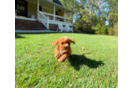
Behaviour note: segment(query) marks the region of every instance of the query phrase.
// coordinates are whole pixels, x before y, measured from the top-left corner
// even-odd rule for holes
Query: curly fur
[[[60,62],[64,62],[66,59],[67,58],[71,55],[71,50],[70,43],[74,43],[75,45],[75,42],[68,37],[63,37],[59,38],[59,39],[54,41],[52,45],[55,46],[58,44],[59,45],[55,48],[54,55],[55,59],[59,61]]]

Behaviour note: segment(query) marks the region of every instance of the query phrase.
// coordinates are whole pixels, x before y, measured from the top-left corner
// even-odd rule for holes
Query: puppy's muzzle
[[[65,46],[65,48],[66,50],[68,46]]]
[[[66,50],[69,45],[67,44],[66,43],[64,48],[65,48]]]

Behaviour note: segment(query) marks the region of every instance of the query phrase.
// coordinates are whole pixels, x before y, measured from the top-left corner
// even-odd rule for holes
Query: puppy
[[[67,58],[71,55],[71,50],[70,43],[74,43],[75,45],[75,42],[68,37],[63,37],[59,38],[59,39],[54,41],[52,45],[55,46],[56,46],[57,43],[58,45],[55,49],[54,55],[55,59],[59,61],[60,62],[64,62],[66,59]]]

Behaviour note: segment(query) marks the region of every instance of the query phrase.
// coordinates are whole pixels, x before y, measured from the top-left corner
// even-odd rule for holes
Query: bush
[[[79,22],[75,22],[73,25],[73,30],[77,32],[82,32],[89,33],[93,33],[94,35],[95,31],[96,30],[93,30],[91,26],[88,24],[81,23]]]
[[[94,27],[91,28],[96,31],[94,32],[97,34],[104,34],[104,35],[108,34],[108,28],[103,25],[102,25],[99,23]]]
[[[109,35],[113,35],[118,36],[118,23],[114,24],[114,25],[112,28],[111,26],[107,27],[103,24],[101,23],[96,24],[96,26],[94,26],[94,27],[88,24],[85,24],[81,22],[75,22],[73,25],[73,30],[76,32],[80,32],[91,33],[96,34],[94,33],[98,34]]]
[[[115,24],[113,29],[115,37],[116,36],[118,36],[118,24],[119,23]]]
[[[79,22],[75,22],[74,24],[73,22],[73,30],[76,31],[82,30],[82,27]]]
[[[102,34],[107,35],[108,33],[107,32],[107,28],[105,28],[101,27],[100,29],[95,32],[95,33],[100,34]]]
[[[108,33],[109,35],[113,35],[118,36],[118,23],[116,23],[116,25],[115,23],[113,27],[109,27],[108,29]]]

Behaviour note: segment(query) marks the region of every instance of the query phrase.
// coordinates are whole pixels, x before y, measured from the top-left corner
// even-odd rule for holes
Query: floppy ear
[[[56,46],[56,45],[58,42],[58,40],[55,40],[52,45],[55,46]]]
[[[75,41],[71,40],[71,43],[75,44]]]

